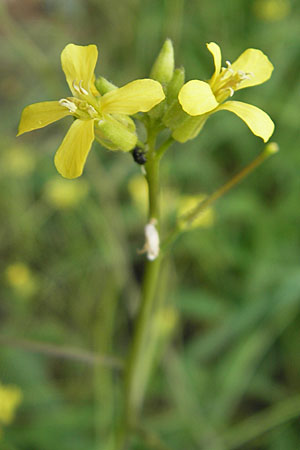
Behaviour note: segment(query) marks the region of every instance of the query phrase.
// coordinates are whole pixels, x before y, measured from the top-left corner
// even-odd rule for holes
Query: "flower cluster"
[[[61,55],[61,64],[72,95],[56,101],[49,101],[29,105],[23,110],[18,135],[43,127],[66,116],[73,116],[74,120],[55,156],[55,164],[59,173],[66,178],[75,178],[81,175],[94,138],[109,150],[121,150],[127,152],[136,148],[137,142],[143,146],[138,138],[134,121],[130,116],[141,120],[146,126],[155,124],[157,129],[169,128],[173,139],[179,142],[184,142],[197,136],[209,116],[220,110],[226,110],[232,112],[241,118],[255,135],[259,136],[266,142],[273,133],[274,125],[269,116],[263,111],[252,105],[237,101],[228,100],[237,90],[263,83],[269,79],[273,70],[273,66],[265,55],[258,49],[247,49],[233,64],[226,60],[226,67],[221,67],[221,49],[216,43],[211,42],[206,46],[214,58],[215,70],[209,81],[191,80],[184,84],[184,69],[174,69],[174,54],[171,41],[167,39],[153,67],[149,78],[136,80],[118,88],[103,78],[96,80],[94,72],[98,56],[96,45],[81,46],[70,44],[65,47]],[[138,112],[147,113],[137,117]]]

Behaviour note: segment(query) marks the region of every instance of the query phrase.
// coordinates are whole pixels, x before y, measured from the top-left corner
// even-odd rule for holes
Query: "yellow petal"
[[[261,137],[266,143],[273,133],[274,129],[274,124],[270,117],[262,110],[252,105],[241,102],[235,101],[229,101],[219,106],[217,110],[226,110],[230,111],[234,113],[243,120],[250,129],[255,135]]]
[[[215,70],[215,71],[212,77],[211,76],[210,84],[213,85],[217,77],[220,73],[221,69],[221,52],[220,48],[216,43],[212,42],[205,44],[212,55],[214,60]]]
[[[244,51],[239,57],[232,65],[232,69],[235,71],[241,71],[249,75],[249,79],[247,79],[241,82],[240,86],[236,88],[236,90],[251,86],[257,85],[262,83],[268,80],[271,76],[272,72],[274,68],[272,64],[267,57],[261,50],[251,48]]]
[[[55,165],[58,171],[63,177],[71,179],[78,177],[82,174],[83,168],[94,138],[94,120],[75,120],[71,126],[64,139],[55,156]]]
[[[185,112],[192,116],[200,115],[212,110],[218,106],[218,102],[217,102],[209,84],[205,82],[198,80],[191,80],[184,85],[181,89],[178,96],[179,101],[182,107]]]
[[[149,79],[140,79],[129,83],[122,87],[109,92],[100,99],[101,112],[111,114],[117,113],[130,115],[139,112],[139,111],[146,112],[162,101],[165,97],[162,87],[159,82]]]
[[[74,96],[78,93],[74,90],[73,83],[78,86],[80,82],[83,88],[92,92],[97,92],[94,83],[94,72],[98,56],[98,51],[96,45],[81,46],[73,44],[68,44],[61,53],[61,60],[62,68],[65,74],[67,82]]]
[[[30,131],[44,127],[70,114],[69,110],[62,106],[60,104],[58,101],[47,101],[49,102],[44,102],[32,104],[24,108],[22,113],[17,136]]]

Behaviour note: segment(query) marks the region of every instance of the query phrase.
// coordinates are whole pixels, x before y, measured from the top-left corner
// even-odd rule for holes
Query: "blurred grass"
[[[242,1],[126,0],[71,0],[63,2],[56,0],[2,0],[0,7],[0,37],[1,59],[0,96],[1,103],[0,196],[1,335],[41,341],[125,357],[127,349],[144,261],[135,251],[142,247],[144,216],[135,206],[128,189],[130,179],[140,173],[129,155],[110,153],[95,144],[77,192],[72,196],[70,182],[55,189],[60,179],[53,166],[53,155],[67,128],[67,120],[17,139],[15,135],[22,107],[33,102],[60,98],[68,92],[60,66],[60,52],[67,43],[96,43],[100,50],[98,73],[120,85],[132,79],[148,75],[153,60],[167,35],[174,40],[178,65],[185,65],[188,78],[208,78],[212,72],[212,62],[204,43],[214,40],[222,46],[224,58],[232,61],[247,47],[262,48],[276,68],[268,84],[238,93],[238,98],[264,108],[277,123],[274,138],[282,150],[216,205],[216,221],[211,228],[199,229],[182,237],[172,253],[167,304],[176,307],[180,318],[158,369],[152,376],[143,421],[150,434],[155,432],[172,449],[251,449],[282,450],[299,448],[300,378],[299,332],[300,319],[299,224],[300,151],[299,122],[300,86],[299,82],[300,40],[299,36],[300,6],[297,1],[269,0]],[[0,442],[0,450],[69,450],[104,449],[112,424],[117,420],[119,396],[118,374],[105,368],[92,368],[81,363],[51,358],[2,345],[0,351],[0,381],[20,387],[24,397],[14,422],[4,429]],[[198,138],[182,147],[174,146],[165,157],[162,170],[163,185],[170,191],[189,195],[212,192],[261,151],[262,143],[233,115],[220,113],[211,118]],[[144,444],[142,437],[137,437],[133,449],[159,448],[155,438]]]

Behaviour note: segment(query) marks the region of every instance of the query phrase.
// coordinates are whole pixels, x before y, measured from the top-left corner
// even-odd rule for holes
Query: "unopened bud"
[[[174,100],[168,108],[165,113],[162,120],[166,127],[171,128],[169,129],[174,130],[183,123],[186,119],[190,117],[187,113],[184,112],[181,106],[178,101],[179,100]]]
[[[107,93],[116,89],[117,89],[117,86],[116,86],[105,78],[101,76],[95,80],[95,85],[100,94],[103,95]]]
[[[277,153],[279,150],[279,145],[275,142],[271,142],[266,145],[264,150],[266,154],[270,154],[269,155]]]
[[[170,82],[173,76],[174,70],[174,51],[171,39],[167,39],[163,45],[161,50],[152,68],[150,75],[151,78],[158,81],[163,84],[166,84]]]
[[[126,126],[118,121],[114,117],[109,116],[104,119],[97,122],[95,122],[95,137],[102,145],[111,150],[116,150],[129,151],[133,149],[136,145],[137,140],[137,136],[135,132],[130,131]]]
[[[167,102],[170,104],[173,100],[177,99],[178,95],[179,92],[184,83],[185,79],[185,71],[183,67],[175,69],[175,70],[172,78],[168,85],[167,90]]]

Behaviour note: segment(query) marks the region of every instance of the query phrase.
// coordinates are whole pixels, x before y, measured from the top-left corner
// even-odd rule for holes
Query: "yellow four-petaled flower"
[[[118,133],[120,126],[125,133],[127,129],[124,122],[129,129],[121,149],[127,151],[131,150],[135,145],[137,140],[133,122],[126,115],[131,115],[140,111],[146,112],[162,101],[165,97],[160,83],[150,79],[135,80],[118,89],[111,91],[101,97],[94,84],[95,77],[94,72],[98,56],[96,45],[81,46],[70,44],[63,49],[61,56],[62,68],[73,96],[56,101],[41,102],[27,106],[23,111],[17,135],[43,127],[71,114],[75,119],[55,155],[55,164],[59,173],[66,178],[75,178],[81,175],[87,157],[96,133],[105,140],[113,137],[114,128]],[[102,133],[108,129],[108,136]]]
[[[252,105],[243,102],[235,101],[225,101],[227,98],[232,96],[236,90],[260,84],[268,80],[272,74],[273,66],[265,54],[259,50],[250,48],[243,52],[233,64],[226,60],[227,68],[221,67],[221,49],[216,43],[212,42],[206,45],[214,59],[215,71],[211,79],[207,82],[196,80],[192,80],[188,82],[181,88],[178,98],[181,105],[184,111],[191,116],[207,116],[221,110],[227,110],[233,112],[243,120],[254,134],[262,138],[264,142],[268,141],[274,130],[274,124],[268,115],[260,109]]]

